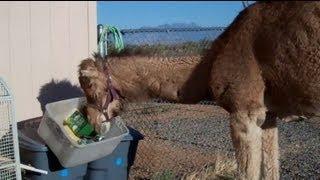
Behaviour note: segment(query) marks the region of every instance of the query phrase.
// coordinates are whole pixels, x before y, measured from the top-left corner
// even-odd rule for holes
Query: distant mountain
[[[178,23],[166,24],[160,25],[153,27],[146,27],[148,26],[141,27],[141,29],[148,28],[159,28],[163,29],[170,28],[201,28],[201,26],[197,25],[198,24],[191,22],[193,23]]]

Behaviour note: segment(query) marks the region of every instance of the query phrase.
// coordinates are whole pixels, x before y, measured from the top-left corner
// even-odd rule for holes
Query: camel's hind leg
[[[280,178],[279,175],[279,154],[278,133],[278,129],[276,123],[276,117],[274,114],[268,113],[266,119],[266,120],[262,126],[263,131],[262,132],[262,166],[263,166],[262,173],[263,179],[270,180],[275,180]]]
[[[232,139],[236,152],[236,156],[238,164],[238,177],[241,179],[251,180],[255,180],[260,179],[261,175],[260,173],[262,156],[262,130],[260,127],[260,123],[264,121],[265,117],[265,112],[266,112],[265,108],[258,108],[254,110],[249,112],[245,111],[246,112],[238,112],[231,114],[231,135]]]

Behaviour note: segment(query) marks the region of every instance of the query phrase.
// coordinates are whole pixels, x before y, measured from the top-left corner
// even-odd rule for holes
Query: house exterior
[[[10,1],[1,1],[0,7],[0,76],[6,81],[14,96],[16,119],[19,121],[41,116],[43,114],[41,107],[43,108],[45,101],[42,97],[49,97],[53,92],[55,96],[65,97],[68,93],[73,96],[72,92],[68,92],[62,88],[74,88],[78,85],[77,74],[77,67],[81,60],[89,56],[97,47],[97,23],[96,2],[78,1]],[[54,86],[58,86],[60,81],[61,88],[56,91]],[[44,95],[41,90],[46,90]]]

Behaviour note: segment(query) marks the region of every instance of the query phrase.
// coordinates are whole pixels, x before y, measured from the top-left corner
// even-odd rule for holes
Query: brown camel
[[[87,111],[91,122],[99,127],[101,113],[108,98],[111,102],[107,108],[106,114],[109,118],[114,116],[121,110],[122,100],[126,99],[130,101],[144,100],[154,97],[159,97],[178,102],[187,103],[193,103],[209,96],[230,113],[231,118],[230,123],[232,140],[235,148],[238,165],[238,179],[279,179],[279,171],[278,132],[276,124],[276,117],[299,116],[317,116],[320,112],[320,13],[320,2],[257,2],[241,12],[230,26],[214,41],[210,50],[202,57],[182,57],[181,61],[141,56],[109,58],[107,63],[97,56],[93,59],[89,58],[81,62],[79,73],[79,80],[89,102],[93,106],[88,106]],[[121,98],[111,99],[110,89],[116,89]]]

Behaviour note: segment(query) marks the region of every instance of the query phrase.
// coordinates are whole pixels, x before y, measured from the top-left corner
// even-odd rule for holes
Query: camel
[[[91,123],[98,128],[105,114],[104,119],[109,119],[121,112],[125,100],[132,101],[143,101],[155,97],[163,98],[171,101],[185,103],[194,103],[209,97],[230,113],[231,138],[235,149],[238,168],[238,179],[279,179],[279,159],[278,132],[276,121],[277,118],[300,116],[310,117],[320,115],[320,57],[319,53],[320,37],[320,2],[257,2],[244,9],[227,28],[212,44],[211,48],[203,56],[183,57],[173,60],[143,55],[112,57],[99,57],[89,58],[82,61],[79,67],[79,80],[87,98],[89,104],[86,111]]]

